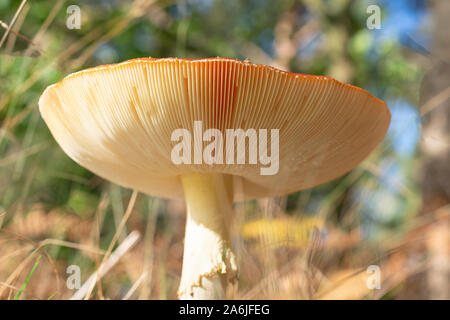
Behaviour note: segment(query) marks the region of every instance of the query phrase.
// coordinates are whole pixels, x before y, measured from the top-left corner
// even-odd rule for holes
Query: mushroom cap
[[[73,160],[100,176],[115,183],[155,196],[166,198],[183,198],[183,191],[179,176],[188,173],[217,173],[233,175],[234,201],[287,194],[321,184],[341,176],[358,165],[384,138],[390,122],[390,113],[385,103],[360,88],[342,83],[329,77],[305,75],[287,72],[268,66],[224,58],[215,58],[195,60],[171,58],[158,59],[142,58],[111,65],[100,66],[77,72],[48,87],[40,98],[39,105],[42,116],[59,145]],[[256,164],[174,164],[171,159],[171,150],[178,143],[170,141],[174,129],[185,128],[192,133],[194,120],[202,120],[203,130],[214,128],[223,131],[227,129],[267,129],[270,138],[270,129],[279,129],[279,171],[273,175],[260,175],[260,168],[268,165]]]

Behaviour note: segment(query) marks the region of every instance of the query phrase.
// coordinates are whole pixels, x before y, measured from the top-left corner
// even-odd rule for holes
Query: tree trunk
[[[449,213],[450,193],[450,60],[450,38],[448,34],[450,27],[450,1],[434,0],[430,2],[433,17],[434,25],[431,53],[432,66],[424,78],[421,95],[421,107],[420,111],[423,118],[423,126],[421,148],[423,158],[422,162],[421,179],[423,202],[423,214],[437,215]],[[441,223],[436,225],[427,237],[426,246],[429,262],[426,276],[427,298],[434,299],[450,299],[449,287],[450,269],[449,226],[448,219],[444,219]]]

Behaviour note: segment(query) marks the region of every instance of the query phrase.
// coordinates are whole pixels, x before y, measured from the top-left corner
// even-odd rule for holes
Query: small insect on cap
[[[46,89],[39,101],[40,111],[51,132],[64,151],[75,161],[100,176],[120,185],[138,190],[151,195],[167,198],[183,198],[183,190],[179,176],[191,173],[219,173],[233,176],[235,198],[240,200],[286,194],[317,185],[339,177],[358,165],[383,140],[390,121],[390,113],[385,103],[360,88],[341,83],[331,78],[290,73],[267,66],[223,58],[192,60],[171,58],[163,59],[142,58],[112,65],[100,66],[75,73]],[[174,163],[171,156],[174,148],[173,131],[182,128],[191,133],[192,153],[207,145],[202,134],[195,135],[195,126],[201,123],[201,130],[216,129],[226,137],[226,129],[267,130],[267,156],[271,154],[271,142],[278,144],[277,170],[271,174],[261,174],[268,165],[261,161],[249,164],[250,154],[246,154],[246,164],[227,163],[226,159],[229,148],[224,144],[223,162],[211,164],[200,159],[200,163],[195,163],[195,156],[189,157],[193,162]],[[271,140],[271,133],[278,132],[278,141]],[[239,150],[236,144],[233,156]],[[262,145],[258,144],[258,156]],[[251,144],[247,138],[244,143]]]

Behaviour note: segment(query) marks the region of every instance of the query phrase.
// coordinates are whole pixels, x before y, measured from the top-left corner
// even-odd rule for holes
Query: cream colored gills
[[[102,177],[120,185],[157,197],[185,199],[188,207],[183,271],[179,292],[181,298],[223,298],[228,284],[237,278],[235,257],[230,246],[228,225],[233,201],[287,194],[326,182],[344,174],[358,165],[382,140],[389,126],[390,114],[385,103],[359,88],[341,83],[331,78],[290,73],[270,67],[231,59],[219,58],[196,60],[143,58],[128,61],[114,65],[102,66],[78,72],[47,88],[41,97],[39,103],[41,114],[57,142],[73,160]],[[182,128],[192,132],[195,121],[201,121],[205,130],[218,129],[223,135],[226,129],[279,130],[279,171],[272,175],[261,175],[261,164],[175,164],[170,157],[174,143],[171,139],[173,131]]]

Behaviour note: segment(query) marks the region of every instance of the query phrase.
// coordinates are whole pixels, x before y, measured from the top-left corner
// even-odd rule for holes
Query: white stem
[[[235,281],[237,276],[237,269],[235,257],[230,246],[228,227],[229,223],[232,218],[232,209],[231,204],[232,194],[230,177],[222,175],[202,174],[190,174],[181,176],[187,207],[187,216],[182,274],[178,295],[180,299],[225,299],[227,284]]]

